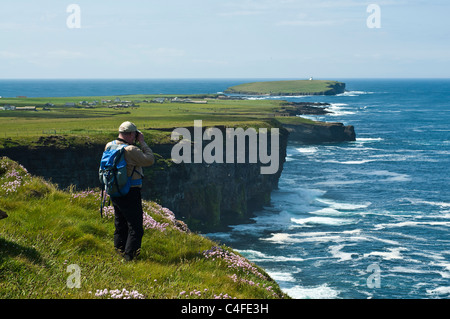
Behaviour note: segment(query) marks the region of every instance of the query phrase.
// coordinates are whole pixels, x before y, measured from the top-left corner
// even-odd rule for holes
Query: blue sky
[[[41,1],[19,0],[0,3],[0,78],[264,78],[306,78],[310,76],[333,79],[348,78],[373,78],[450,77],[450,0],[425,1],[415,0],[360,1],[356,0],[183,0],[146,1],[138,0],[117,1],[89,0],[45,0]],[[381,28],[369,28],[366,21],[372,12],[367,12],[368,4],[376,4],[380,9]],[[70,4],[77,4],[80,9],[80,28],[69,28],[66,22],[71,13],[65,11]]]

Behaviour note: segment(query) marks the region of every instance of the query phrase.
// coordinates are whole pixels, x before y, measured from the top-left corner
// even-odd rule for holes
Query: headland
[[[232,94],[257,95],[280,96],[314,95],[333,95],[340,94],[345,92],[345,83],[336,81],[322,80],[313,80],[308,80],[273,81],[257,82],[247,83],[231,87],[226,90],[225,93]]]

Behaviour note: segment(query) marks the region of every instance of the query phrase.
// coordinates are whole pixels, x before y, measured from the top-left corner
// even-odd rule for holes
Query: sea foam
[[[326,217],[309,217],[305,218],[291,218],[291,222],[302,227],[307,227],[319,225],[336,226],[348,225],[354,223],[354,219],[345,219]]]
[[[325,284],[315,287],[305,287],[298,285],[291,288],[286,288],[282,290],[293,298],[296,299],[336,299],[339,295],[339,291],[334,289]]]

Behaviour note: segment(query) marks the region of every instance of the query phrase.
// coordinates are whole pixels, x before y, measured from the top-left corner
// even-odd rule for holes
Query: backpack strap
[[[133,170],[130,176],[132,179],[132,175],[133,177],[134,173],[138,173],[141,177],[140,179],[132,180],[131,181],[131,185],[136,186],[136,185],[140,185],[142,182],[143,174],[142,174],[136,170],[136,167],[138,166],[134,166]],[[116,140],[112,141],[113,144],[117,144],[117,141],[119,141],[123,142],[128,145],[131,145],[126,142],[126,141],[121,138],[117,138]],[[126,146],[122,147],[125,148]]]
[[[117,141],[120,141],[128,145],[130,145],[128,142],[123,139],[118,137],[114,142],[117,143]]]

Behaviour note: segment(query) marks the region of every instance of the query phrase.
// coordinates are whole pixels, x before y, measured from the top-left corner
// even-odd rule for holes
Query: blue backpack
[[[99,174],[99,178],[102,188],[102,202],[100,211],[101,215],[105,201],[105,193],[112,197],[116,197],[125,196],[129,191],[131,186],[138,183],[140,184],[141,180],[131,180],[136,168],[134,168],[133,173],[128,178],[127,173],[127,164],[124,157],[126,144],[118,144],[114,140],[107,149],[103,153],[100,163]]]

